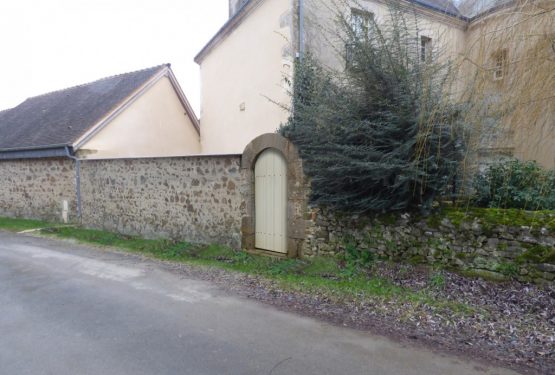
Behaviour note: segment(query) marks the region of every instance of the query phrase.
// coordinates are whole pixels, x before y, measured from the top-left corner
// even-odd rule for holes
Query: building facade
[[[420,41],[425,55],[426,48],[442,51],[442,58],[451,60],[460,73],[454,89],[459,96],[468,95],[482,99],[483,107],[467,114],[476,131],[476,149],[483,160],[489,160],[497,155],[511,155],[525,159],[536,160],[546,167],[555,168],[555,99],[548,94],[555,85],[555,19],[545,11],[555,7],[554,0],[399,0],[398,5],[418,19]],[[196,57],[195,61],[200,65],[202,82],[201,141],[203,153],[239,153],[255,137],[263,133],[274,132],[287,120],[290,113],[290,86],[294,61],[308,51],[327,67],[338,70],[344,69],[344,47],[337,33],[337,13],[350,14],[353,22],[361,22],[361,17],[370,16],[380,22],[386,22],[391,1],[379,0],[230,0],[230,19]],[[534,64],[525,62],[533,54]]]

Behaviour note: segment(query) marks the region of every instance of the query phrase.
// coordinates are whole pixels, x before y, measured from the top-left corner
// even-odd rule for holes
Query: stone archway
[[[254,170],[257,159],[261,153],[268,149],[274,149],[280,152],[286,160],[287,166],[287,257],[293,258],[301,255],[301,249],[305,236],[305,214],[307,207],[307,189],[301,161],[296,147],[289,141],[280,135],[271,133],[262,135],[254,139],[245,149],[242,156],[241,164],[242,172],[246,182],[245,215],[242,219],[242,247],[248,250],[256,250],[255,241],[256,241],[255,192]]]

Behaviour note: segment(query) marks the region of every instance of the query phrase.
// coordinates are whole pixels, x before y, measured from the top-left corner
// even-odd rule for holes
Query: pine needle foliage
[[[326,69],[310,53],[296,63],[293,87],[293,114],[280,131],[298,147],[304,162],[305,170],[312,182],[312,203],[347,212],[369,213],[419,209],[425,212],[429,210],[433,202],[452,182],[464,153],[464,127],[460,120],[462,107],[449,102],[450,71],[448,63],[439,63],[439,50],[423,61],[417,20],[393,7],[387,21],[378,23],[371,18],[364,29],[351,25],[350,14],[338,13],[338,33],[347,49],[345,56],[345,72],[336,72]]]

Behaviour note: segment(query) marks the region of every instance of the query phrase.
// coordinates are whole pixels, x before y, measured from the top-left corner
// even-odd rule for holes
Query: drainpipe
[[[81,191],[81,179],[80,175],[81,165],[81,160],[74,156],[70,151],[68,146],[65,146],[66,154],[67,157],[75,161],[75,174],[76,188],[77,210],[77,218],[80,223],[82,219],[82,214]]]
[[[304,0],[298,0],[298,32],[298,50],[296,54],[297,61],[301,61],[304,58],[305,50],[304,22]],[[294,117],[295,114],[295,104],[293,99],[291,105],[291,112]],[[293,90],[295,90],[295,86],[293,83]]]
[[[304,21],[304,0],[298,0],[299,2],[298,17],[299,15],[299,42],[298,40],[299,46],[299,57],[301,60],[304,56],[305,52],[305,48]]]

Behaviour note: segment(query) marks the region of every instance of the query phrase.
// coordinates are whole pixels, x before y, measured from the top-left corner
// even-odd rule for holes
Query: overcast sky
[[[228,13],[227,0],[0,0],[0,110],[13,107],[29,97],[87,82],[112,75],[141,69],[165,63],[170,63],[184,91],[198,114],[200,102],[200,81],[198,66],[192,61],[195,55],[226,21]]]

